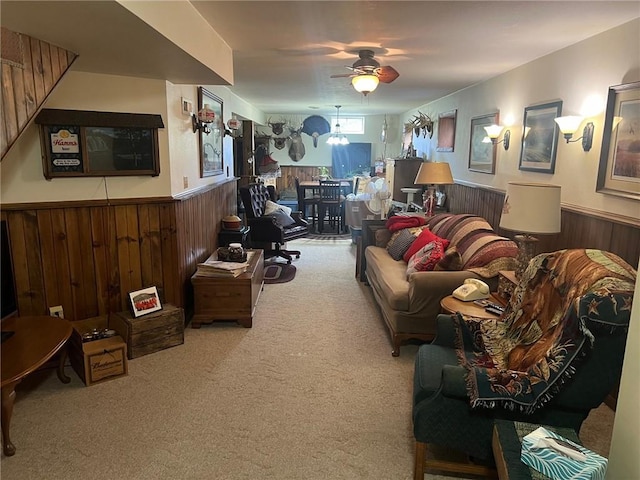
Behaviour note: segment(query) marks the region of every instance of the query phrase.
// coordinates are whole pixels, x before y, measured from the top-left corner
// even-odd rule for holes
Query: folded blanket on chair
[[[610,334],[620,328],[628,329],[636,271],[619,257],[599,250],[575,249],[539,255],[532,260],[523,275],[502,318],[494,321],[457,316],[454,320],[456,325],[456,348],[458,359],[467,372],[467,388],[472,407],[501,407],[531,413],[552,399],[565,381],[574,374],[581,358],[585,356],[594,342],[594,336]]]
[[[414,215],[401,215],[395,215],[387,219],[385,226],[389,231],[394,232],[406,228],[422,226],[426,223],[426,219],[422,216]]]

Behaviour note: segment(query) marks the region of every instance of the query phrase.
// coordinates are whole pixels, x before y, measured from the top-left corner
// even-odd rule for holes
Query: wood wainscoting
[[[616,254],[630,264],[633,268],[637,268],[640,255],[640,219],[620,216],[613,213],[598,212],[578,207],[563,205],[561,213],[561,233],[553,235],[538,235],[537,253],[548,252],[568,248],[591,248],[605,250]],[[504,199],[504,192],[484,187],[462,184],[446,185],[447,198],[446,203],[449,211],[456,213],[471,213],[485,218],[499,234],[512,238],[516,233],[499,228],[501,212]]]
[[[222,217],[237,212],[237,186],[235,178],[179,196],[158,198],[137,198],[106,201],[84,201],[1,205],[0,217],[7,221],[19,314],[23,316],[48,314],[50,306],[62,305],[66,319],[76,320],[128,310],[128,292],[156,285],[162,300],[191,312],[193,307],[193,293],[190,280],[199,262],[205,259],[215,250]]]

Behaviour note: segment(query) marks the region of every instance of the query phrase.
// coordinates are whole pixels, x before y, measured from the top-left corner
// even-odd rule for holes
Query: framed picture
[[[631,83],[615,86],[609,88],[597,182],[596,191],[598,192],[640,200],[640,82]]]
[[[519,169],[544,173],[554,173],[558,139],[559,128],[554,119],[561,116],[562,106],[562,100],[549,103],[525,108],[524,115],[524,126]]]
[[[156,286],[128,293],[129,295],[133,314],[136,318],[162,309],[161,303],[158,294]]]
[[[201,177],[205,177],[223,174],[223,141],[224,133],[223,110],[223,103],[221,99],[204,88],[199,86],[198,91],[198,112],[206,105],[215,112],[215,119],[208,127],[208,132],[201,128],[198,132],[200,139],[200,155]]]
[[[495,170],[496,154],[497,146],[490,142],[482,141],[487,138],[487,133],[484,127],[499,123],[499,112],[471,118],[469,158],[468,169],[471,171],[494,174]]]
[[[452,110],[452,111],[440,114],[438,118],[438,138],[436,151],[443,152],[454,152],[457,110]]]

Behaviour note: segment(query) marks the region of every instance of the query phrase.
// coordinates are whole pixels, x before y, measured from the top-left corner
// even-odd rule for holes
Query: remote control
[[[491,313],[498,316],[501,316],[503,312],[502,311],[491,306],[484,307],[486,312]]]

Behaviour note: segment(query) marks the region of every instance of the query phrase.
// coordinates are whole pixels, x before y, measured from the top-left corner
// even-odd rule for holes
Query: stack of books
[[[204,262],[198,264],[197,271],[197,275],[209,277],[236,277],[245,272],[248,266],[248,262],[242,262],[242,263],[217,260],[215,253]]]

